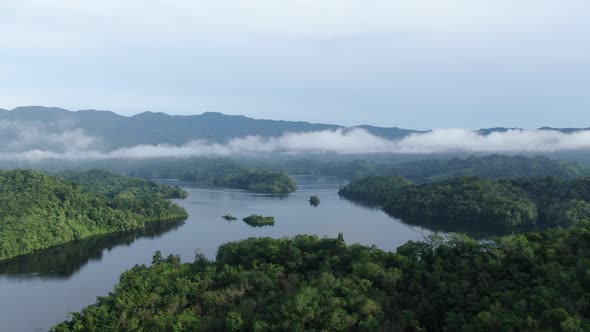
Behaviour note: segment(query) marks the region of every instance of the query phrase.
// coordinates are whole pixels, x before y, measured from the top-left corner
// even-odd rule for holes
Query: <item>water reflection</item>
[[[102,259],[105,249],[109,251],[118,246],[129,246],[140,238],[157,238],[165,233],[176,229],[185,223],[183,219],[153,223],[141,229],[96,236],[37,251],[33,253],[16,257],[5,261],[0,261],[0,274],[13,278],[28,278],[39,277],[47,279],[67,279],[77,273],[80,269],[91,261],[97,261]]]
[[[433,232],[442,233],[464,233],[475,239],[479,239],[479,240],[526,232],[538,231],[541,228],[530,226],[520,226],[522,227],[500,225],[478,222],[468,222],[444,219],[445,218],[429,219],[418,219],[414,220],[405,218],[407,219],[399,219],[404,224],[422,227]],[[388,214],[392,219],[397,217]]]
[[[119,280],[120,274],[138,264],[149,264],[155,251],[160,250],[164,255],[177,254],[185,261],[191,260],[197,248],[210,259],[214,259],[219,246],[224,243],[252,237],[269,237],[278,238],[300,234],[314,234],[321,237],[328,236],[333,238],[342,232],[346,241],[351,244],[375,245],[385,250],[394,250],[409,240],[417,241],[431,232],[419,227],[409,226],[389,217],[378,209],[360,208],[338,197],[337,190],[345,182],[334,178],[316,177],[297,178],[299,190],[283,198],[270,197],[266,195],[254,194],[239,190],[226,190],[218,188],[199,188],[177,181],[172,184],[180,184],[190,193],[186,200],[172,200],[187,210],[189,217],[182,227],[178,224],[154,225],[148,229],[93,238],[49,249],[0,263],[0,331],[34,331],[42,327],[46,332],[51,327],[67,318],[67,313],[78,311],[95,302],[96,297],[108,294]],[[272,227],[253,228],[242,222],[227,223],[222,217],[225,213],[241,218],[253,214],[276,217],[276,224]],[[309,198],[312,194],[321,197],[321,204],[315,208],[309,207]]]
[[[377,210],[382,210],[382,209],[381,205],[375,203],[370,201],[366,200],[355,199],[355,200],[347,198],[343,196],[339,195],[340,199],[348,202],[355,206],[368,209]]]
[[[497,237],[511,234],[536,231],[542,230],[536,226],[507,226],[476,221],[472,222],[467,222],[441,218],[435,218],[431,219],[425,218],[416,219],[406,218],[402,219],[389,213],[384,212],[390,217],[407,225],[416,226],[438,233],[464,233],[475,239],[488,239],[492,237]],[[341,195],[340,198],[360,207],[371,209],[382,210],[381,206],[372,202],[347,198]]]

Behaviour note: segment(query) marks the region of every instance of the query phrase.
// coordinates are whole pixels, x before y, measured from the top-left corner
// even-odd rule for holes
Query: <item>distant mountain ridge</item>
[[[313,131],[362,128],[378,136],[391,139],[401,138],[412,133],[417,133],[421,131],[396,128],[384,128],[365,125],[356,127],[347,127],[333,124],[329,124],[288,121],[254,119],[239,115],[227,115],[220,113],[208,112],[198,115],[170,115],[163,113],[146,112],[127,117],[108,111],[87,110],[71,111],[62,108],[34,106],[18,107],[10,111],[0,109],[0,120],[27,122],[60,122],[71,123],[73,127],[83,129],[85,134],[103,138],[106,142],[108,147],[134,146],[140,144],[165,144],[180,145],[195,139],[204,139],[215,142],[224,142],[231,138],[255,135],[266,137],[277,137],[289,132],[309,132]]]
[[[134,146],[141,144],[162,144],[181,145],[191,140],[202,139],[214,142],[224,142],[231,138],[255,135],[266,137],[277,137],[289,132],[309,132],[314,131],[361,128],[377,136],[389,139],[398,139],[414,133],[423,133],[428,131],[422,131],[392,127],[388,128],[366,125],[348,127],[335,124],[312,123],[299,121],[266,120],[249,118],[241,115],[228,115],[209,111],[199,115],[169,115],[165,113],[146,112],[131,116],[123,116],[110,111],[87,110],[71,111],[62,108],[37,106],[26,106],[8,110],[0,109],[0,124],[5,123],[0,128],[0,141],[18,140],[19,128],[6,128],[6,122],[20,123],[25,129],[28,122],[48,126],[55,132],[63,131],[63,126],[69,126],[74,129],[82,129],[85,135],[101,138],[105,149]],[[518,128],[506,128],[498,127],[476,130],[479,134],[486,135]],[[554,130],[567,133],[590,128],[557,128],[543,127],[542,130]]]

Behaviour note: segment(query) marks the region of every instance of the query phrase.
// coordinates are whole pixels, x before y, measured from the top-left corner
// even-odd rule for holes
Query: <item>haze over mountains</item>
[[[229,156],[242,153],[310,153],[325,152],[350,154],[369,153],[425,153],[448,152],[550,152],[590,148],[590,130],[586,128],[567,128],[557,129],[548,127],[532,130],[514,128],[462,129],[437,129],[426,131],[396,128],[387,128],[365,125],[350,127],[331,124],[252,119],[247,117],[208,112],[200,115],[180,116],[147,112],[128,117],[108,111],[84,110],[74,112],[59,108],[31,106],[17,108],[10,111],[0,109],[0,148],[4,160],[73,159],[135,158],[213,156]]]
[[[214,142],[223,142],[228,139],[253,135],[267,137],[277,137],[289,132],[306,132],[345,129],[344,126],[332,124],[315,124],[304,122],[265,120],[254,119],[243,116],[229,115],[213,112],[208,112],[198,115],[183,116],[160,113],[146,112],[128,117],[119,115],[109,111],[85,110],[72,112],[61,108],[53,108],[37,106],[17,107],[11,111],[0,109],[0,121],[38,122],[58,128],[55,124],[61,124],[63,128],[78,128],[83,130],[85,134],[105,139],[109,148],[134,146],[140,144],[163,144],[180,145],[195,139],[204,139]],[[356,127],[364,129],[375,135],[390,139],[400,138],[419,131],[396,128],[386,128],[364,125]]]

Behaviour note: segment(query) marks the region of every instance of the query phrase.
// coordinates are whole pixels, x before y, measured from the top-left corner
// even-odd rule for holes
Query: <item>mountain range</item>
[[[34,134],[56,139],[65,132],[74,130],[78,134],[82,133],[91,137],[99,137],[104,148],[128,147],[143,144],[162,144],[181,145],[191,140],[204,139],[213,142],[224,142],[231,138],[255,135],[266,137],[275,137],[290,132],[309,132],[314,131],[361,128],[377,136],[390,139],[398,139],[413,133],[418,133],[422,131],[392,127],[388,128],[365,125],[350,127],[332,124],[254,119],[238,115],[226,115],[221,113],[209,112],[198,115],[170,115],[163,113],[146,112],[131,116],[122,116],[110,111],[87,110],[73,111],[55,107],[28,106],[7,110],[0,109],[0,138],[4,143],[3,150],[10,150],[10,141],[12,145],[24,145]],[[478,129],[479,134],[486,135],[495,132],[504,132],[512,128],[498,128]],[[588,130],[588,128],[557,128],[543,127],[544,130],[555,130],[566,133],[578,130]],[[32,142],[33,147],[39,147],[39,142]]]
[[[266,120],[254,119],[243,116],[209,112],[198,115],[170,115],[163,113],[146,112],[131,116],[122,116],[110,111],[87,110],[71,111],[62,108],[35,106],[26,106],[8,110],[0,109],[0,129],[9,129],[7,124],[17,124],[16,129],[24,127],[27,123],[31,124],[42,125],[45,130],[52,131],[71,129],[81,129],[87,135],[102,138],[107,148],[134,146],[140,144],[164,144],[181,145],[191,140],[202,139],[214,142],[223,142],[231,138],[255,135],[266,137],[276,137],[288,132],[305,132],[342,129],[351,129],[343,126],[332,124],[316,124],[305,122]],[[378,136],[392,139],[399,138],[420,131],[397,128],[385,128],[365,125],[351,128],[362,128]],[[5,132],[0,138],[6,141],[10,139]]]

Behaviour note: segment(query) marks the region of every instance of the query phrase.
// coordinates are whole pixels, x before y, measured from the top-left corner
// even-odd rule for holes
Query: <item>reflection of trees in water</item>
[[[401,221],[402,223],[414,226],[418,226],[434,232],[457,233],[464,233],[476,239],[483,239],[498,236],[502,236],[517,233],[536,231],[541,229],[538,227],[513,227],[488,223],[479,221],[467,222],[453,220],[441,218],[424,218],[416,219],[408,218],[400,219],[392,214],[386,213],[391,217]]]
[[[69,278],[90,261],[101,260],[105,249],[110,250],[119,246],[129,246],[136,240],[140,238],[156,238],[167,232],[176,229],[184,223],[184,219],[150,223],[142,229],[96,236],[44,249],[31,254],[24,255],[0,262],[0,275],[5,275],[11,277],[37,277],[54,279]]]
[[[494,224],[479,221],[465,222],[440,218],[403,218],[384,212],[389,216],[405,224],[418,227],[435,232],[456,233],[464,233],[476,239],[480,239],[489,238],[495,236],[501,236],[516,233],[541,230],[541,227],[513,227]],[[356,199],[354,200],[341,196],[341,198],[357,206],[372,209],[377,209],[382,210],[381,206],[371,202]]]
[[[344,200],[350,203],[355,206],[361,207],[373,210],[382,210],[382,208],[380,204],[375,203],[368,200],[356,199],[352,199],[339,195],[340,200]]]

